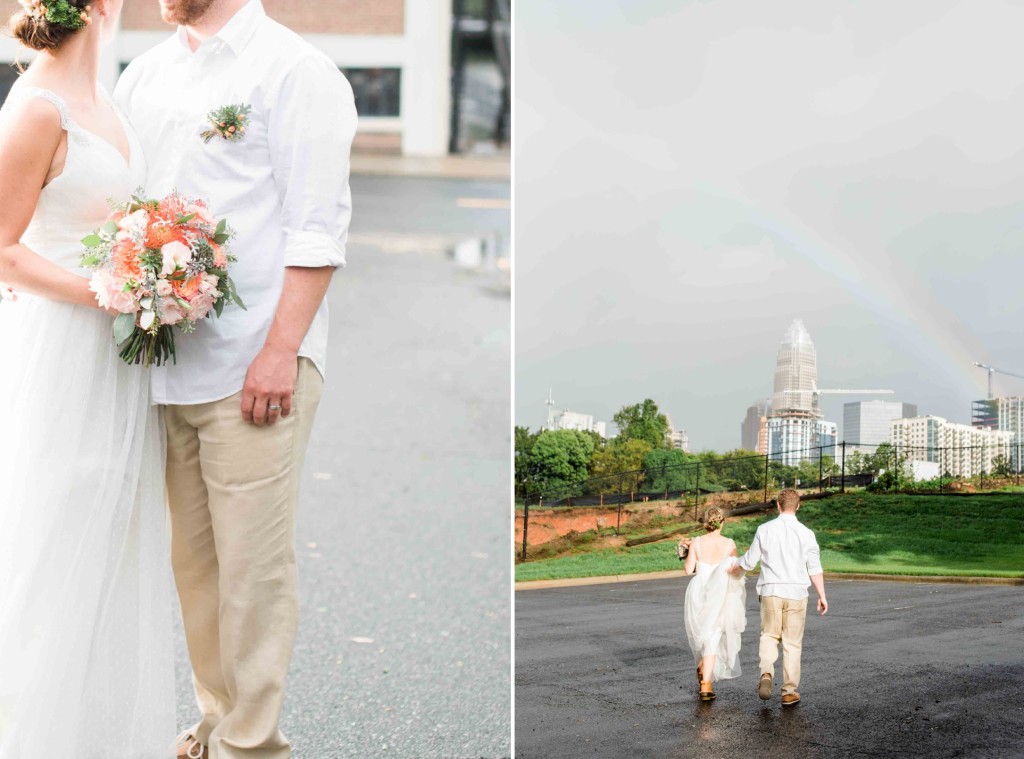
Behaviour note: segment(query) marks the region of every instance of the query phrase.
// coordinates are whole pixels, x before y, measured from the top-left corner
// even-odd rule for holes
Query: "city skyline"
[[[951,420],[969,423],[972,401],[986,396],[986,375],[973,361],[1024,373],[1015,345],[1024,307],[1016,290],[1023,277],[1024,135],[1018,127],[1024,71],[1004,59],[1024,21],[1024,9],[1008,2],[987,2],[984,14],[962,0],[831,6],[808,1],[752,6],[739,22],[728,3],[566,1],[579,7],[563,13],[548,4],[527,4],[516,11],[524,30],[519,53],[536,62],[518,80],[517,119],[521,150],[533,157],[517,169],[516,423],[536,428],[544,422],[543,400],[552,385],[563,405],[603,418],[649,396],[689,432],[692,450],[738,448],[745,409],[771,392],[777,338],[794,318],[801,318],[814,337],[822,387],[892,388],[891,397]],[[1024,382],[996,374],[996,395],[1024,395]],[[820,399],[825,418],[840,420],[846,396]],[[578,84],[572,89],[550,87],[545,72],[558,68]],[[662,51],[653,67],[650,50]]]

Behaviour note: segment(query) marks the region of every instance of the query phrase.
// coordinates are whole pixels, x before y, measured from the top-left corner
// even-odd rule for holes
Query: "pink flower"
[[[101,307],[114,309],[122,313],[135,313],[138,309],[138,303],[135,295],[132,291],[125,292],[126,279],[115,276],[105,269],[96,270],[91,280],[89,287],[97,296],[97,300]]]
[[[171,295],[173,291],[173,287],[170,282],[165,279],[159,279],[156,284],[156,293],[161,297],[167,297]]]
[[[190,302],[191,311],[189,315],[192,320],[197,321],[206,317],[214,305],[215,299],[213,295],[200,292],[194,296]]]
[[[179,323],[185,318],[186,314],[177,301],[173,298],[163,298],[160,302],[160,312],[161,324],[166,325],[174,325]]]
[[[184,269],[188,262],[191,261],[191,250],[181,242],[173,241],[162,246],[161,251],[163,259],[162,275],[167,276],[172,274],[179,268]]]

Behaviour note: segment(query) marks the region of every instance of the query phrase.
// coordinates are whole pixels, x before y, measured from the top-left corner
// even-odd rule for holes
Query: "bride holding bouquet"
[[[18,295],[0,306],[0,393],[4,399],[0,437],[0,757],[174,757],[175,711],[172,635],[173,602],[165,508],[163,433],[151,399],[149,370],[123,361],[111,332],[115,317],[136,305],[99,302],[81,265],[83,241],[109,220],[108,199],[127,201],[146,180],[146,166],[139,140],[97,81],[100,49],[115,30],[122,0],[49,0],[29,3],[11,21],[11,31],[22,43],[41,52],[13,88],[0,118],[0,281]]]
[[[679,541],[680,552],[686,548],[685,574],[695,575],[688,585],[685,600],[684,621],[687,638],[695,659],[700,700],[709,702],[715,698],[713,681],[738,677],[741,673],[739,654],[742,632],[745,628],[745,592],[744,577],[733,577],[728,571],[736,562],[737,549],[734,541],[721,535],[721,529],[726,517],[721,509],[712,506],[703,516],[705,534],[692,540],[685,538]]]

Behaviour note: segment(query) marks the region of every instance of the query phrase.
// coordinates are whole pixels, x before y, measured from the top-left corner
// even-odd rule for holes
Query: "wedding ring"
[[[278,411],[282,410],[282,406],[280,405],[270,405],[269,404],[268,409],[272,411]]]

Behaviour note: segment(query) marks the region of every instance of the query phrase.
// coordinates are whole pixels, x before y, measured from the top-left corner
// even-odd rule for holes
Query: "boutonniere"
[[[228,141],[241,141],[245,135],[247,118],[252,106],[245,104],[228,105],[210,112],[207,118],[213,128],[202,132],[201,136],[205,143],[209,143],[213,138],[218,136]]]

